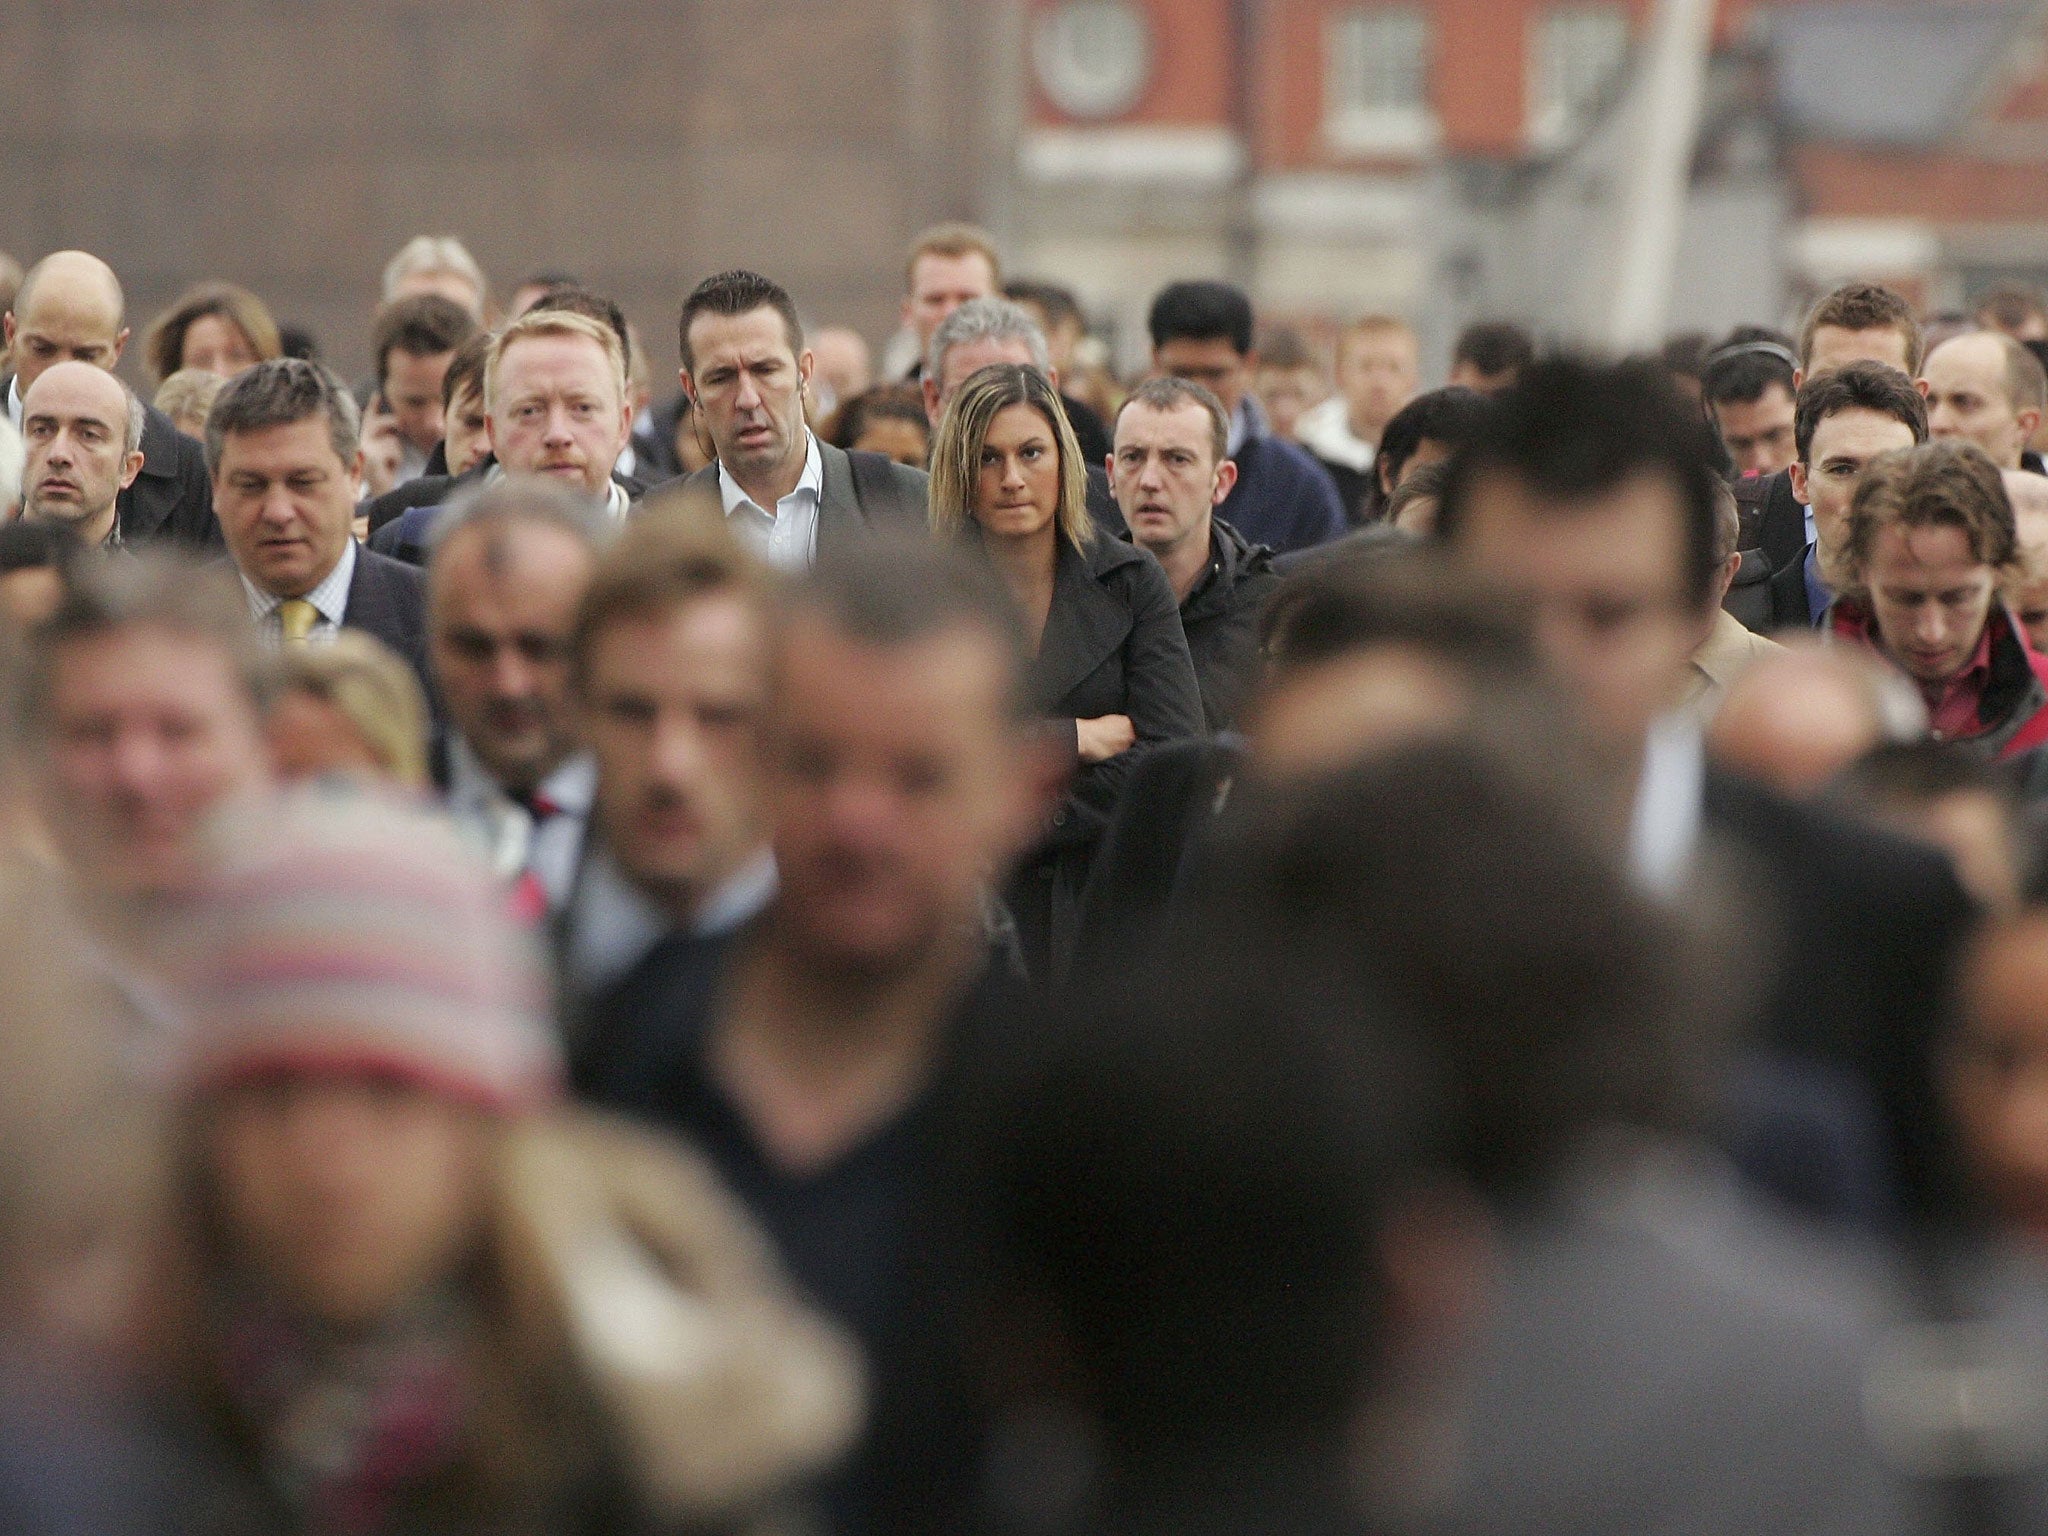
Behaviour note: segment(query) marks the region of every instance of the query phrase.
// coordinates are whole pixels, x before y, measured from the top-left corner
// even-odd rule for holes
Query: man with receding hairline
[[[24,520],[63,528],[85,548],[99,549],[118,545],[117,499],[141,470],[143,414],[135,397],[116,376],[85,362],[65,361],[43,370],[28,387],[23,406],[23,435],[27,452],[22,488]]]
[[[2001,474],[2014,514],[2022,571],[2008,585],[2008,603],[2034,650],[2048,656],[2048,477],[2021,470],[2005,470]]]
[[[15,372],[0,383],[10,420],[19,428],[24,394],[42,372],[60,361],[74,361],[113,371],[131,334],[123,321],[125,298],[116,276],[106,263],[84,251],[66,250],[47,255],[29,270],[0,326]],[[167,541],[197,548],[218,547],[222,538],[212,510],[210,480],[200,444],[180,433],[164,414],[145,406],[141,440],[142,468],[117,496],[116,527],[124,544]]]
[[[1959,438],[1980,446],[2000,469],[2042,469],[2041,459],[2028,455],[2027,444],[2048,406],[2048,380],[2039,361],[2019,343],[2000,332],[1982,331],[1954,337],[1928,355],[1923,383],[1928,399],[1931,435],[1936,439]]]

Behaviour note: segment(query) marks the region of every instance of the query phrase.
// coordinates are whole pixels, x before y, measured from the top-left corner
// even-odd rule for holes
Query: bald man
[[[61,527],[87,548],[107,548],[119,543],[116,505],[119,494],[133,483],[143,466],[141,404],[116,376],[89,363],[66,360],[44,369],[27,388],[23,400],[22,430],[27,452],[22,487],[24,520]]]
[[[1998,331],[1976,331],[1952,338],[1931,351],[1923,368],[1931,434],[1935,439],[1958,438],[1978,444],[2001,469],[2041,469],[2039,458],[2028,462],[2027,445],[2048,406],[2048,380],[2039,361],[2023,346]]]
[[[67,360],[110,371],[116,367],[130,334],[124,323],[124,295],[115,274],[103,261],[82,251],[59,251],[43,258],[26,273],[11,310],[0,320],[13,372],[0,381],[9,417],[18,428],[23,422],[23,397],[45,370]],[[178,432],[166,416],[145,405],[140,450],[144,458],[139,472],[117,497],[116,524],[122,544],[170,542],[198,549],[219,548],[222,540],[212,511],[210,482],[200,444]]]

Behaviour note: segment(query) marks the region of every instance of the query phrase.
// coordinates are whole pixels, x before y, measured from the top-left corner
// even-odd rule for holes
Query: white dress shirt
[[[18,429],[22,426],[23,406],[20,391],[18,375],[9,378],[6,406],[10,421]]]
[[[500,877],[510,883],[531,869],[545,893],[550,912],[559,909],[574,887],[597,780],[596,760],[587,754],[571,757],[540,783],[533,799],[549,801],[555,811],[538,821],[492,777],[460,736],[451,736],[449,744],[449,783],[446,798],[448,812],[465,837],[482,851]]]
[[[1700,837],[1704,811],[1705,755],[1700,721],[1692,711],[1680,709],[1662,716],[1649,730],[1629,833],[1629,865],[1640,886],[1657,896],[1670,897],[1680,893],[1691,873]]]
[[[724,511],[733,530],[770,564],[784,571],[803,572],[814,562],[822,486],[822,458],[817,441],[806,429],[807,449],[804,468],[793,491],[779,499],[772,514],[759,506],[741,489],[721,461],[718,470],[718,482]]]
[[[615,520],[624,520],[629,513],[631,500],[624,487],[615,480],[607,479],[604,503],[607,514]],[[503,480],[507,473],[503,465],[493,462],[485,473],[482,482],[483,486],[491,486]]]
[[[343,625],[350,587],[357,559],[357,546],[352,538],[345,543],[341,557],[325,578],[305,595],[316,611],[316,620],[305,638],[308,644],[330,644]],[[282,629],[278,611],[285,599],[263,592],[244,574],[241,578],[250,613],[262,635],[273,644],[282,643]]]

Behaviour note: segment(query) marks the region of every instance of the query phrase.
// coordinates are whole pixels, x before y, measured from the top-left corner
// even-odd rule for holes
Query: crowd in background
[[[897,364],[751,269],[685,282],[672,390],[615,302],[552,270],[497,296],[459,239],[419,236],[386,267],[360,381],[244,288],[202,282],[132,337],[118,275],[82,250],[7,270],[0,432],[0,1167],[0,1532],[613,1533],[1787,1536],[2039,1532],[2048,1513],[2048,306],[2016,289],[1933,317],[1871,282],[1820,294],[1791,333],[1756,325],[1619,360],[1555,349],[1508,321],[1470,326],[1436,388],[1402,318],[1355,318],[1325,355],[1225,281],[1172,281],[1149,306],[1148,366],[1119,378],[1071,291],[1011,274],[983,231],[945,224],[907,250]]]

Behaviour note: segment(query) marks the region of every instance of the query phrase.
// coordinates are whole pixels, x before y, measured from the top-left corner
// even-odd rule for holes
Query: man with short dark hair
[[[1880,455],[1928,440],[1926,406],[1919,391],[1905,374],[1878,363],[1854,362],[1802,385],[1795,413],[1796,462],[1789,469],[1793,494],[1805,508],[1815,531],[1801,559],[1785,564],[1770,580],[1770,623],[1775,627],[1819,627],[1833,596],[1827,573],[1863,469]]]
[[[1086,333],[1085,318],[1074,292],[1059,284],[1032,280],[1014,280],[1005,285],[1002,296],[1033,315],[1046,339],[1051,376],[1073,375],[1078,345]],[[1062,390],[1061,401],[1085,461],[1092,464],[1104,461],[1111,451],[1111,436],[1100,415],[1089,405]],[[932,348],[927,340],[927,357]]]
[[[1251,304],[1243,291],[1223,282],[1202,280],[1171,283],[1154,298],[1148,317],[1155,371],[1203,385],[1219,398],[1230,420],[1228,455],[1238,466],[1238,478],[1218,510],[1248,540],[1280,552],[1311,547],[1340,537],[1348,525],[1332,479],[1306,450],[1270,436],[1249,387],[1253,360],[1254,319]]]
[[[1454,346],[1448,383],[1492,396],[1514,385],[1523,370],[1536,359],[1534,340],[1524,327],[1507,321],[1481,321],[1468,326],[1459,336]]]
[[[1220,401],[1205,387],[1170,376],[1147,380],[1124,401],[1115,420],[1115,447],[1109,461],[1110,481],[1134,542],[1154,554],[1175,591],[1210,731],[1231,729],[1258,661],[1257,626],[1262,603],[1279,582],[1269,549],[1251,544],[1215,512],[1235,483],[1235,465],[1224,456],[1229,421]]]
[[[452,817],[512,887],[523,914],[535,920],[563,909],[578,877],[597,766],[579,744],[569,688],[570,646],[577,610],[594,562],[601,523],[581,498],[534,478],[501,482],[456,505],[437,526],[427,577],[429,647],[450,730],[437,746],[435,770]]]
[[[273,644],[324,643],[343,626],[366,630],[409,662],[432,695],[425,643],[424,593],[418,570],[358,545],[352,534],[355,489],[360,473],[359,416],[348,389],[321,366],[294,359],[275,359],[245,370],[223,388],[209,416],[205,454],[214,479],[213,502],[254,621]]]
[[[1472,388],[1454,385],[1416,395],[1385,424],[1374,463],[1379,505],[1383,506],[1409,475],[1428,466],[1447,462],[1478,430],[1490,407],[1490,397]]]
[[[580,1081],[595,1100],[687,1136],[714,1164],[775,1243],[801,1289],[860,1339],[870,1372],[869,1435],[824,1492],[830,1529],[846,1532],[953,1532],[974,1489],[981,1416],[968,1371],[957,1277],[945,1263],[936,1183],[962,1072],[991,1039],[1015,1050],[1012,992],[988,935],[986,894],[1038,833],[1061,773],[1055,749],[1032,719],[1021,627],[1003,594],[949,548],[876,541],[823,564],[789,596],[772,638],[772,689],[760,727],[760,793],[781,883],[772,904],[730,941],[723,964],[685,1002],[613,1011]]]
[[[392,414],[403,447],[394,484],[404,484],[427,472],[432,451],[443,439],[444,378],[455,351],[481,328],[469,310],[443,295],[428,293],[393,301],[379,311],[373,337],[377,392]]]
[[[1799,366],[1790,338],[1762,327],[1739,326],[1705,361],[1702,379],[1703,403],[1739,476],[1769,476],[1784,470],[1793,459],[1793,412]]]
[[[83,548],[102,549],[119,545],[117,497],[140,474],[145,416],[140,402],[118,377],[84,362],[65,361],[43,370],[27,388],[23,401],[22,432],[27,455],[21,487],[23,520],[61,527]]]
[[[680,318],[681,383],[711,437],[716,461],[671,484],[716,493],[737,533],[771,564],[786,570],[803,570],[883,527],[924,527],[927,475],[877,454],[851,454],[819,439],[806,425],[803,403],[813,365],[793,301],[781,286],[751,271],[731,270],[703,280],[686,298]]]
[[[1930,433],[1936,439],[1958,438],[1978,445],[2000,469],[2042,470],[2042,460],[2030,454],[2027,444],[2048,410],[2048,373],[2028,349],[2001,331],[1978,331],[1955,337],[1934,349],[1926,359],[1923,383],[1928,397]]]
[[[1795,393],[1817,378],[1854,362],[1878,363],[1917,379],[1924,355],[1923,332],[1911,306],[1897,292],[1877,284],[1851,282],[1824,295],[1809,311],[1801,328],[1794,382]],[[1804,550],[1816,541],[1812,515],[1794,495],[1789,469],[1772,476],[1748,498],[1761,509],[1753,538],[1773,576],[1802,559]]]
[[[1881,456],[1863,472],[1831,563],[1840,591],[1827,620],[1830,635],[1875,650],[1917,684],[1927,705],[1935,740],[1955,742],[1986,758],[2010,759],[2048,741],[2048,659],[2032,652],[2004,601],[2003,586],[2021,570],[2015,519],[1997,466],[1975,444],[1941,440]]]
[[[44,369],[64,360],[84,362],[110,372],[117,366],[130,333],[123,322],[124,296],[114,273],[104,262],[82,251],[58,251],[37,262],[25,276],[0,327],[13,373],[0,383],[10,419],[20,427],[24,393]],[[213,515],[207,464],[199,445],[178,431],[164,414],[145,404],[141,449],[145,460],[140,471],[117,495],[116,523],[124,544],[165,541],[200,550],[218,547],[222,533]]]
[[[1866,1175],[1916,1218],[1943,1198],[1930,1127],[1932,1067],[1926,1056],[1943,995],[1946,950],[1968,908],[1946,865],[1876,834],[1850,830],[1706,768],[1696,722],[1670,711],[1715,599],[1715,503],[1704,422],[1682,404],[1655,364],[1598,365],[1563,359],[1536,363],[1452,466],[1439,514],[1439,536],[1462,563],[1527,598],[1536,610],[1535,634],[1552,673],[1568,688],[1627,819],[1631,862],[1639,880],[1672,891],[1689,882],[1704,832],[1735,839],[1757,862],[1782,961],[1762,998],[1760,1041],[1778,1053],[1828,1062],[1883,1125],[1884,1164]],[[1780,1169],[1773,1187],[1813,1209],[1843,1210],[1837,1190]],[[1865,1178],[1844,1176],[1841,1188],[1862,1188]]]

